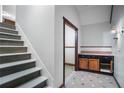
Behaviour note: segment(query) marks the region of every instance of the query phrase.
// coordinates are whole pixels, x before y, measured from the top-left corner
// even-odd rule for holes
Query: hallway
[[[123,63],[124,57],[124,6],[108,5],[58,5],[38,6],[34,6],[28,5],[24,6],[12,5],[0,5],[1,9],[0,38],[0,88],[10,88],[12,87],[17,88],[22,87],[26,88],[31,87],[39,87],[45,88],[54,87],[58,88],[66,84],[65,87],[70,88],[117,88],[124,87],[124,61]],[[68,40],[66,43],[66,38]]]

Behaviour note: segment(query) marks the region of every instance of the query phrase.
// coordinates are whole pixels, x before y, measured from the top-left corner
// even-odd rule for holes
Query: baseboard
[[[121,87],[116,78],[114,77],[116,76],[113,76],[119,88],[121,88]]]
[[[68,63],[64,63],[66,64],[64,65],[75,66],[75,64]]]
[[[58,87],[60,88],[64,88],[64,84],[62,84]]]

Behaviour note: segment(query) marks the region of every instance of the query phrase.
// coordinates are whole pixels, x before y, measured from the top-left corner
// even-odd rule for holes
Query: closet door
[[[88,59],[86,58],[80,58],[79,61],[79,69],[88,69]]]
[[[98,71],[100,70],[99,65],[99,59],[89,59],[89,70]]]

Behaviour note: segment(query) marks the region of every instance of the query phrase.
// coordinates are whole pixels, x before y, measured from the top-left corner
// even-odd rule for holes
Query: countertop
[[[102,54],[90,53],[78,53],[78,55],[90,55],[103,56],[115,56],[112,54]]]

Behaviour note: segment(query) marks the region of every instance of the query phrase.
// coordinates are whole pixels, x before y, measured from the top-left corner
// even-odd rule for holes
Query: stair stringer
[[[53,76],[52,76],[43,62],[36,51],[35,50],[27,37],[18,23],[17,21],[16,23],[16,29],[19,33],[21,35],[21,39],[24,41],[24,45],[28,47],[28,51],[31,52],[32,58],[35,58],[36,60],[36,67],[41,67],[42,69],[42,75],[48,77],[48,86],[50,87],[54,87],[54,83],[53,85],[54,80]]]

